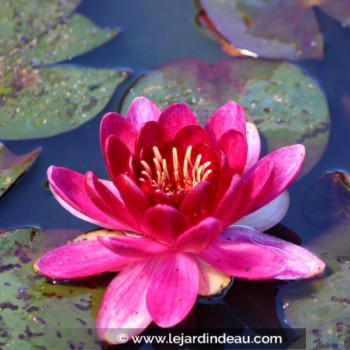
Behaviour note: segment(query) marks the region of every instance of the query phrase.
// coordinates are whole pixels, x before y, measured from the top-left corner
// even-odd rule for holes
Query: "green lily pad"
[[[296,328],[305,328],[309,330],[319,327],[318,325],[338,319],[348,318],[350,311],[350,297],[349,293],[350,277],[350,252],[349,248],[350,234],[350,221],[346,220],[331,228],[308,244],[307,248],[315,253],[326,262],[327,268],[324,276],[321,277],[289,284],[281,288],[281,295],[285,311],[286,321]]]
[[[234,1],[228,0],[196,0],[195,5],[197,12],[196,20],[214,39],[220,43],[224,51],[234,56],[242,56],[261,57],[273,59],[293,59],[297,60],[314,58],[321,59],[323,55],[323,44],[320,30],[314,10],[314,6],[318,6],[323,11],[337,20],[342,22],[342,26],[350,27],[350,2],[345,0],[301,0],[297,1],[283,0],[238,0]]]
[[[126,71],[92,69],[71,67],[56,67],[44,68],[45,65],[69,59],[91,50],[104,43],[116,35],[118,31],[102,29],[80,14],[70,15],[80,1],[74,0],[61,1],[51,0],[44,2],[38,0],[30,1],[19,0],[7,1],[3,5],[4,10],[0,15],[1,46],[0,51],[0,139],[25,139],[51,136],[74,128],[89,120],[102,110],[109,100],[115,89],[128,75]]]
[[[23,71],[24,77],[19,79],[29,79],[31,85],[16,92],[13,98],[8,95],[6,102],[0,109],[0,138],[7,139],[20,139],[46,137],[58,134],[75,128],[91,119],[106,106],[117,85],[126,78],[127,73],[114,70],[96,69],[72,67],[49,67],[29,72]]]
[[[298,349],[304,348],[306,343],[306,349],[313,350],[321,349],[323,350],[346,349],[350,349],[350,318],[345,318],[343,319],[338,319],[326,322],[310,330],[302,337],[289,348],[292,349]],[[301,347],[297,347],[300,345]]]
[[[0,56],[18,46],[20,39],[23,44],[28,41],[40,36],[47,31],[47,29],[60,23],[73,12],[81,0],[70,0],[66,1],[48,0],[44,1],[36,0],[29,1],[23,0],[4,0],[2,3],[2,9],[0,15],[0,26],[2,34],[0,40]]]
[[[347,173],[340,171],[325,173],[309,188],[303,200],[302,207],[303,214],[306,220],[318,227],[324,228],[350,217],[350,177]]]
[[[13,153],[7,148],[2,144],[0,142],[0,197],[9,189],[26,170],[34,161],[39,154],[40,153],[40,149],[35,150],[27,154],[23,155],[17,155]]]
[[[109,274],[75,281],[68,283],[51,282],[44,277],[36,275],[31,268],[35,260],[51,249],[61,245],[81,233],[80,231],[66,230],[41,230],[30,228],[24,228],[0,233],[0,272],[1,276],[0,289],[0,308],[1,312],[0,323],[0,348],[13,349],[98,349],[100,343],[95,327],[97,310],[104,291],[110,280]]]
[[[267,143],[268,150],[272,151],[280,147],[297,143],[303,143],[306,148],[306,159],[302,170],[302,174],[308,173],[318,161],[322,155],[328,142],[330,121],[326,100],[316,83],[292,64],[249,59],[231,59],[210,63],[194,59],[185,59],[169,63],[142,77],[130,90],[123,101],[121,111],[124,116],[132,100],[137,96],[144,96],[149,98],[161,108],[178,101],[186,103],[195,113],[202,126],[214,111],[229,100],[234,100],[242,105],[245,111],[247,120],[254,122],[263,136]]]

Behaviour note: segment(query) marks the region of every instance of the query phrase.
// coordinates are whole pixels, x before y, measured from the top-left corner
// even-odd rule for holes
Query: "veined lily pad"
[[[75,0],[59,1],[50,0],[45,2],[37,0],[31,1],[18,0],[12,1],[5,0],[0,17],[1,46],[0,51],[0,139],[22,139],[44,137],[54,135],[74,128],[89,120],[102,110],[117,86],[127,77],[128,72],[113,70],[104,70],[70,67],[57,67],[43,68],[44,65],[66,60],[95,48],[115,36],[118,31],[101,29],[83,16],[78,14],[68,17],[80,1]]]
[[[6,192],[34,161],[40,152],[40,149],[35,150],[27,154],[23,155],[17,155],[13,153],[2,144],[0,142],[0,197]]]
[[[121,111],[124,116],[132,100],[137,96],[144,96],[149,98],[161,108],[178,101],[186,103],[196,114],[199,122],[203,125],[214,111],[229,100],[234,100],[243,106],[248,120],[254,122],[266,140],[269,152],[280,147],[297,143],[303,143],[306,147],[306,159],[301,173],[306,174],[315,165],[322,155],[328,142],[330,121],[326,100],[316,83],[291,64],[249,59],[230,59],[217,62],[213,64],[194,59],[185,59],[169,63],[144,76],[131,88],[123,102]]]
[[[303,214],[307,220],[318,227],[325,228],[346,218],[350,218],[350,177],[346,172],[338,171],[324,174],[308,190],[304,198],[302,206]]]
[[[311,241],[308,245],[308,249],[314,252],[326,262],[327,269],[323,277],[292,283],[282,287],[281,294],[284,305],[286,320],[294,327],[305,328],[309,331],[323,327],[318,325],[338,319],[348,318],[350,313],[350,297],[349,293],[350,277],[350,271],[349,267],[350,259],[350,221],[346,220],[336,226],[334,226],[319,237]]]
[[[13,349],[98,349],[100,342],[96,333],[95,324],[98,307],[104,291],[110,280],[110,275],[97,276],[87,279],[78,280],[67,283],[52,283],[44,277],[36,275],[32,269],[32,265],[36,259],[48,251],[79,235],[81,231],[65,230],[41,230],[28,228],[0,233],[0,273],[1,277],[0,290],[0,308],[1,312],[0,323],[0,348]]]
[[[313,6],[319,6],[325,12],[337,20],[341,21],[343,26],[350,26],[350,2],[345,0],[234,0],[198,0],[194,2],[197,10],[197,21],[206,31],[210,32],[212,37],[220,43],[224,51],[234,56],[245,56],[271,58],[298,59],[323,58],[323,43]]]

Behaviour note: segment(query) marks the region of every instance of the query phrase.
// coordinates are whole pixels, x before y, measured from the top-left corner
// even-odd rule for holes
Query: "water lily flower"
[[[119,271],[106,290],[98,312],[97,325],[99,336],[108,343],[119,343],[118,333],[122,330],[130,336],[138,334],[153,321],[160,327],[172,327],[184,319],[195,304],[197,295],[208,296],[216,293],[226,285],[231,276],[251,280],[307,278],[321,273],[325,265],[321,260],[303,248],[261,232],[277,224],[286,213],[289,203],[287,188],[297,175],[303,163],[305,152],[303,145],[298,144],[278,149],[259,160],[260,142],[258,131],[254,125],[246,122],[242,108],[232,100],[217,110],[201,128],[195,116],[185,104],[175,103],[161,111],[148,99],[141,97],[133,101],[125,118],[117,113],[108,113],[102,119],[100,131],[101,146],[111,181],[100,180],[90,171],[84,175],[68,169],[51,166],[48,170],[48,178],[53,194],[62,206],[77,217],[111,230],[108,236],[97,236],[92,239],[73,242],[49,252],[38,260],[33,268],[40,273],[54,279],[71,279],[85,277],[109,271]]]

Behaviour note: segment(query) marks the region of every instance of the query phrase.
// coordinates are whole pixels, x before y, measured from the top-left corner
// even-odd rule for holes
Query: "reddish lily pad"
[[[350,177],[347,173],[340,171],[326,173],[315,182],[308,190],[303,200],[302,206],[303,214],[308,221],[318,227],[324,228],[350,217]]]
[[[321,33],[313,7],[316,6],[337,20],[341,21],[343,26],[350,26],[350,2],[346,0],[298,0],[294,1],[286,0],[239,0],[235,1],[227,0],[197,0],[196,4],[197,12],[197,21],[205,30],[210,32],[212,37],[220,43],[224,51],[234,56],[242,56],[261,57],[273,59],[293,59],[297,60],[315,58],[321,59],[323,55],[323,45]]]
[[[5,10],[0,14],[0,31],[2,32],[0,54],[0,139],[21,139],[46,137],[70,130],[82,124],[90,119],[103,109],[116,88],[128,75],[126,71],[92,69],[71,67],[58,67],[42,68],[47,64],[69,59],[93,49],[114,37],[118,31],[99,28],[86,18],[79,14],[70,15],[79,2],[75,0],[57,1],[51,0],[44,2],[36,0],[32,2],[20,0],[10,1],[6,0],[2,6]]]
[[[350,268],[349,270],[350,256],[349,244],[350,238],[350,221],[347,220],[331,228],[319,237],[313,240],[308,244],[307,248],[315,253],[324,260],[327,266],[326,272],[323,277],[288,284],[281,288],[281,295],[284,305],[286,319],[293,327],[300,328],[305,328],[310,331],[317,328],[322,324],[337,319],[348,318],[350,311],[349,286],[350,284]]]
[[[99,348],[100,342],[96,333],[95,324],[98,307],[104,291],[110,280],[111,276],[107,274],[86,279],[78,280],[67,283],[51,282],[44,277],[36,275],[32,269],[32,265],[40,256],[80,234],[80,231],[68,230],[41,230],[29,228],[0,233],[0,259],[1,263],[0,272],[1,276],[0,291],[1,298],[0,305],[1,314],[0,323],[0,346],[9,349],[92,349]]]
[[[7,148],[2,144],[0,142],[0,197],[7,191],[26,170],[34,161],[40,152],[40,149],[35,150],[27,154],[23,155],[17,155],[13,153]]]
[[[303,143],[306,147],[306,158],[302,171],[303,175],[311,170],[321,157],[328,142],[330,121],[327,104],[324,96],[315,82],[293,65],[286,63],[247,59],[231,59],[210,63],[194,59],[185,59],[169,63],[144,76],[132,87],[123,101],[121,114],[125,114],[132,100],[137,96],[145,96],[152,100],[161,108],[178,101],[186,103],[195,113],[202,126],[214,111],[229,100],[234,100],[242,105],[245,111],[247,120],[255,123],[267,142],[268,151],[296,143]]]

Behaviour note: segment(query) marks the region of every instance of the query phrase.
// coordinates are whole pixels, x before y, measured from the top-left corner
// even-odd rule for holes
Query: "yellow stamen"
[[[208,170],[207,170],[203,176],[202,181],[206,181],[206,180],[212,172],[212,170],[210,169]]]
[[[150,176],[151,178],[152,176],[152,171],[150,167],[146,161],[142,160],[140,161],[142,162],[140,162],[142,166],[143,166],[145,170]]]
[[[152,179],[149,173],[145,171],[141,171],[141,174],[144,175],[149,182],[152,183]],[[143,180],[146,182],[146,181],[144,178]]]
[[[180,175],[179,172],[179,163],[178,159],[177,150],[175,147],[173,147],[172,152],[173,160],[174,176],[176,185],[178,189],[181,189]]]
[[[159,147],[153,146],[153,151],[156,158],[158,159],[159,163],[162,163],[163,159],[158,148]]]

